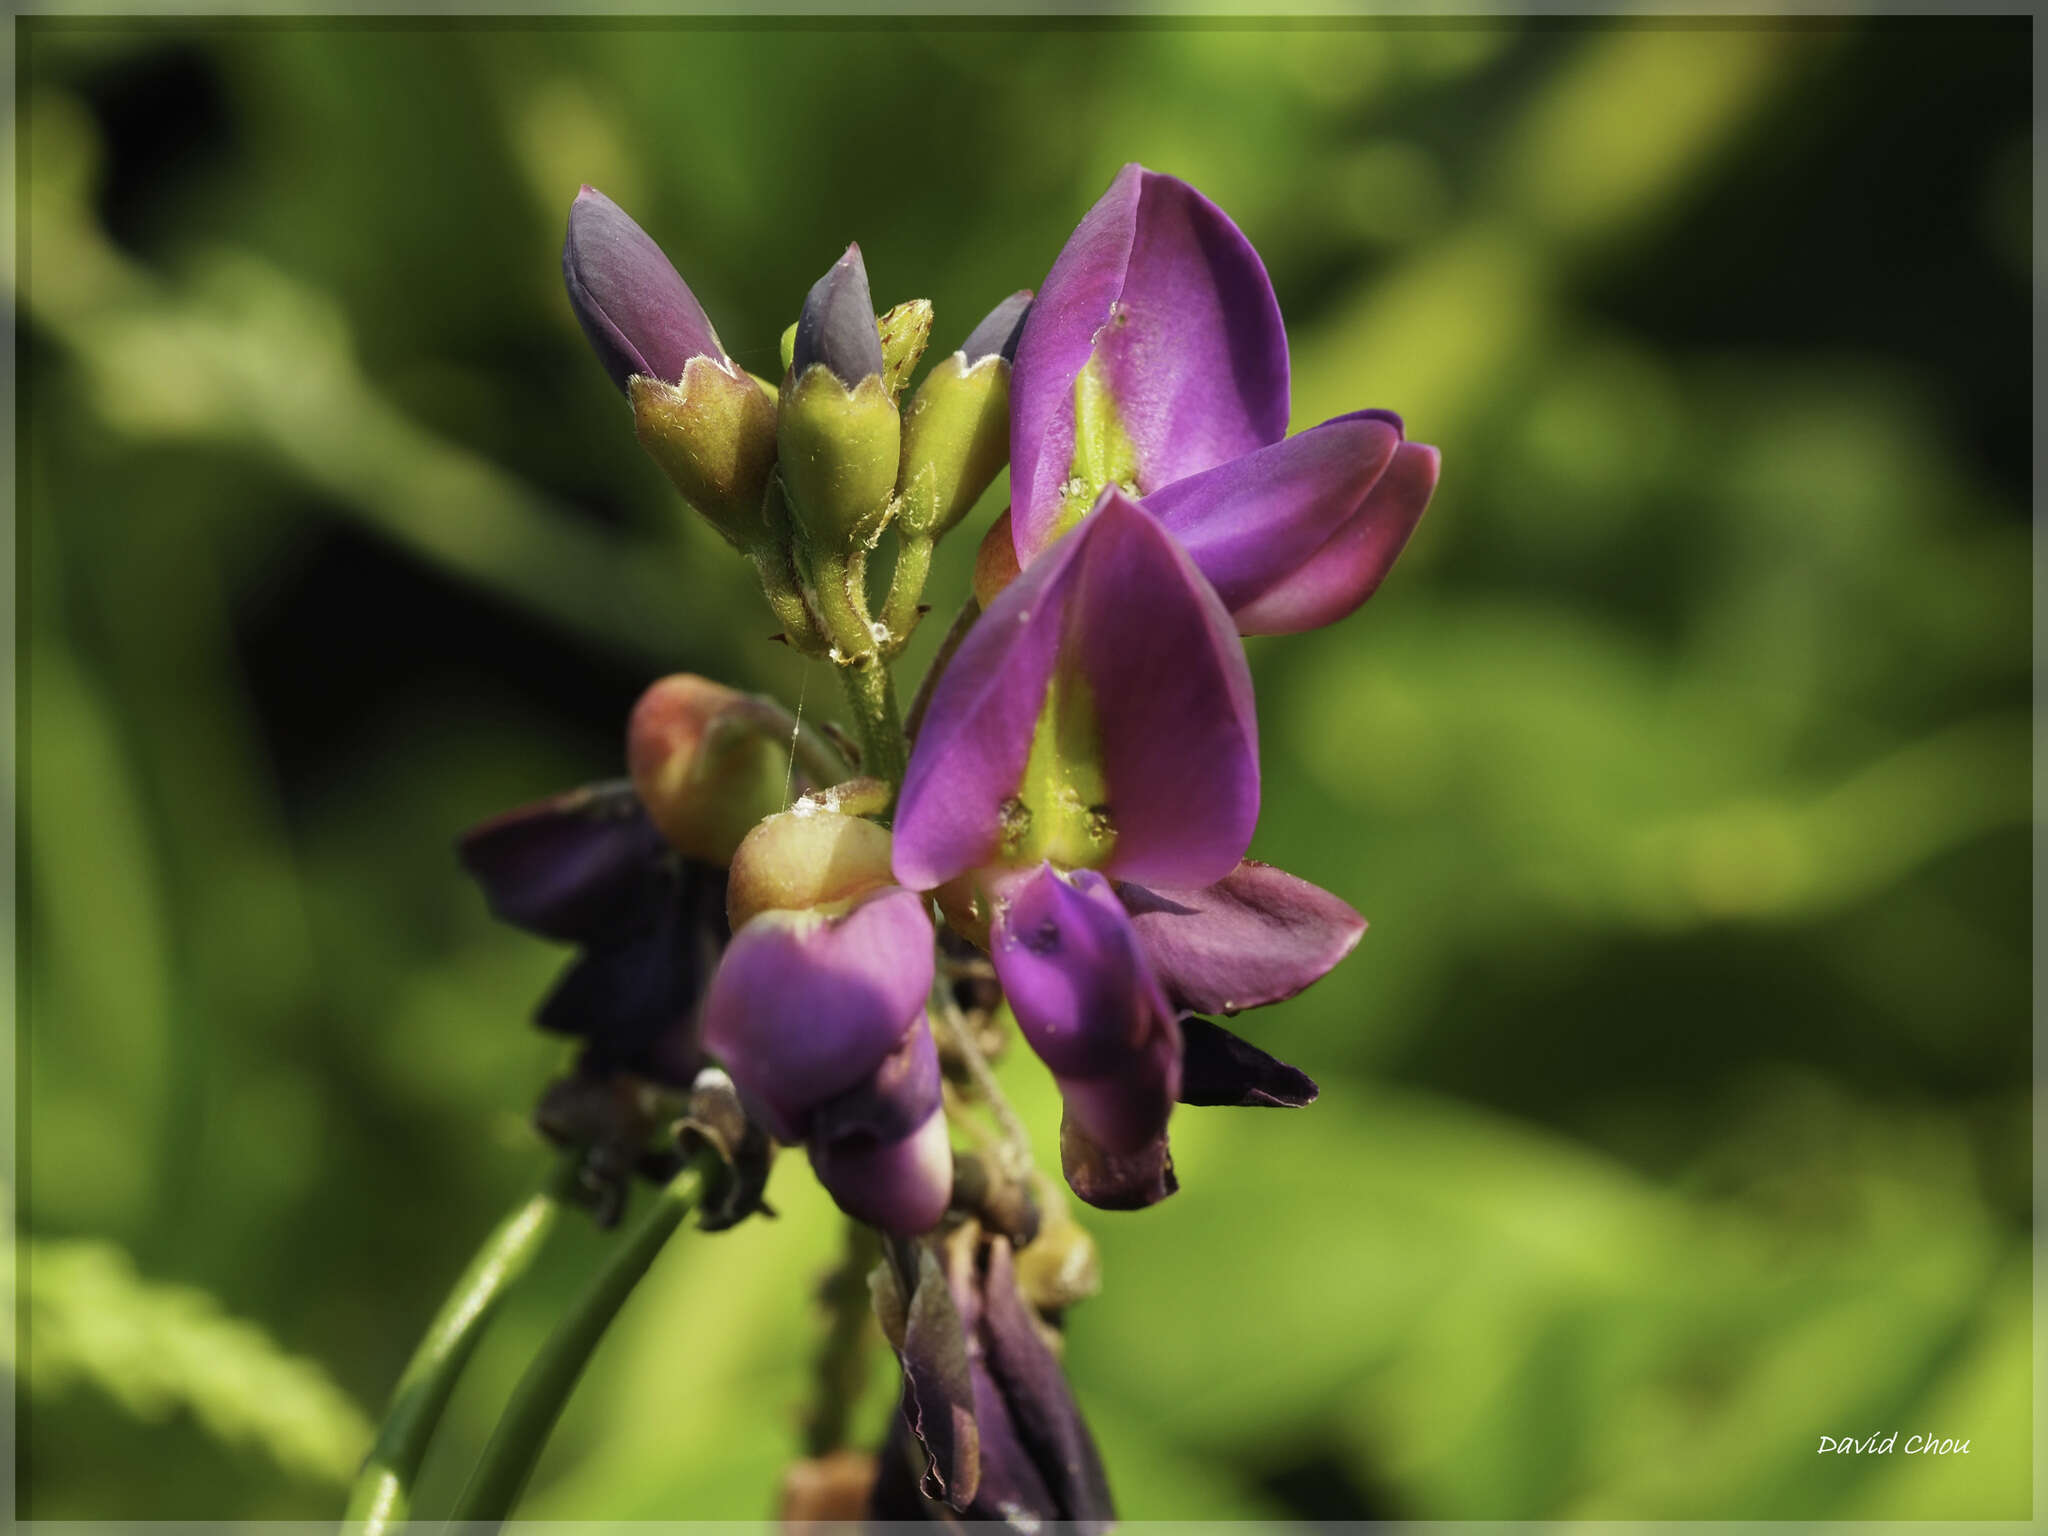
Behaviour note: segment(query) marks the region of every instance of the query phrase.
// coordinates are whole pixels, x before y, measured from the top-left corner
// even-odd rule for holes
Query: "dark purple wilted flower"
[[[939,1064],[925,1009],[934,979],[933,929],[924,899],[886,881],[887,835],[870,823],[819,811],[772,818],[749,839],[755,851],[778,839],[791,822],[842,823],[846,832],[880,837],[881,868],[873,874],[858,868],[857,840],[832,843],[853,888],[784,895],[786,904],[745,912],[711,983],[704,1010],[704,1044],[720,1059],[757,1118],[778,1141],[806,1146],[819,1179],[849,1216],[903,1235],[928,1231],[942,1217],[952,1190],[952,1155],[943,1111]],[[758,889],[766,883],[746,844],[736,857],[736,888]],[[830,862],[798,870],[798,878],[831,876]],[[822,838],[803,843],[807,854],[827,845]]]
[[[983,1239],[970,1226],[945,1240],[940,1256],[924,1245],[899,1257],[918,1266],[907,1292],[897,1269],[877,1273],[876,1307],[904,1369],[904,1397],[882,1454],[870,1500],[870,1517],[879,1520],[999,1521],[1030,1532],[1050,1522],[1072,1522],[1083,1532],[1105,1531],[1117,1518],[1101,1459],[1041,1325],[1018,1290],[1009,1242],[1000,1236]]]
[[[1183,542],[1244,633],[1285,633],[1316,627],[1351,613],[1379,585],[1424,511],[1438,477],[1436,449],[1404,441],[1401,419],[1387,411],[1355,411],[1288,439],[1289,381],[1287,342],[1277,302],[1259,255],[1225,214],[1185,182],[1128,164],[1076,229],[1041,288],[1017,347],[1012,398],[1012,528],[1018,562],[1027,567],[1087,514],[1105,485],[1135,496]]]
[[[572,791],[496,817],[464,835],[458,853],[498,917],[539,936],[579,947],[580,953],[541,1006],[537,1019],[543,1029],[583,1040],[585,1071],[621,1072],[679,1089],[689,1086],[704,1061],[696,1030],[696,1008],[727,937],[724,869],[676,854],[650,821],[630,783],[621,781]]]
[[[1116,1208],[1152,1204],[1175,1188],[1165,1135],[1170,1108],[1194,1086],[1204,1102],[1307,1103],[1314,1085],[1214,1025],[1184,1033],[1180,1009],[1249,1007],[1293,995],[1349,952],[1365,925],[1345,904],[1283,873],[1243,861],[1259,808],[1259,769],[1251,685],[1241,643],[1218,596],[1161,524],[1112,487],[1078,528],[1005,589],[967,635],[934,692],[903,782],[895,827],[893,872],[906,887],[936,891],[956,927],[985,942],[1023,1033],[1059,1079],[1066,1105],[1061,1148],[1069,1183],[1089,1203]]]

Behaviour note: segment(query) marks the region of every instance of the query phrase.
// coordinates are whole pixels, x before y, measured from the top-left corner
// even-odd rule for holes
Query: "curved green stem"
[[[501,1221],[481,1246],[440,1307],[402,1373],[369,1456],[352,1489],[344,1520],[346,1536],[375,1536],[408,1519],[411,1488],[452,1391],[485,1326],[506,1293],[527,1268],[553,1228],[576,1172],[577,1157],[560,1161],[543,1186]]]
[[[654,1202],[579,1297],[523,1374],[454,1511],[454,1521],[504,1521],[515,1507],[546,1442],[597,1344],[670,1236],[701,1197],[719,1160],[709,1151],[696,1158],[659,1191]]]

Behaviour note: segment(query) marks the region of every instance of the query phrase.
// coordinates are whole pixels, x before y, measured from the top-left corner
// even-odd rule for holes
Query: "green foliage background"
[[[932,297],[943,347],[1004,292],[1039,280],[1073,223],[1127,158],[1189,177],[1234,214],[1269,262],[1296,351],[1296,425],[1383,404],[1445,453],[1442,490],[1399,569],[1366,611],[1326,632],[1257,643],[1267,807],[1254,852],[1341,893],[1373,921],[1359,953],[1318,989],[1246,1023],[1325,1088],[1307,1112],[1185,1111],[1175,1124],[1183,1193],[1148,1214],[1095,1217],[1106,1286],[1071,1318],[1069,1367],[1129,1516],[2022,1517],[2030,1511],[2029,35],[2022,24],[1099,26],[156,25],[37,21],[21,47],[23,829],[22,1494],[33,1516],[326,1516],[411,1343],[471,1247],[544,1165],[524,1114],[563,1052],[525,1022],[563,957],[488,920],[449,855],[461,827],[518,801],[617,772],[623,711],[652,676],[693,669],[831,708],[831,683],[777,648],[741,565],[679,512],[571,322],[556,258],[577,183],[603,186],[667,245],[742,360],[764,373],[809,280],[857,236],[883,303]],[[542,1517],[756,1517],[792,1453],[834,1223],[797,1157],[776,1173],[782,1220],[676,1244],[629,1307],[564,1419],[525,1508]],[[492,1333],[456,1403],[420,1509],[444,1509],[510,1383],[601,1244],[572,1222]],[[1967,1437],[1967,1458],[1817,1456],[1821,1434]],[[933,590],[949,605],[1001,488],[943,555]],[[1044,1146],[1057,1116],[1041,1071],[1005,1067]],[[862,1424],[876,1435],[889,1406],[882,1364]]]

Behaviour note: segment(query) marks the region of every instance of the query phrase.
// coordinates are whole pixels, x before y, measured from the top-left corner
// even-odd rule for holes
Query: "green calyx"
[[[778,453],[776,400],[749,375],[708,356],[691,358],[678,385],[635,375],[628,390],[638,440],[688,502],[730,543],[744,549],[761,541],[762,499]]]
[[[1022,865],[1048,861],[1066,868],[1096,868],[1106,863],[1114,850],[1116,834],[1104,765],[1098,717],[1091,689],[1078,674],[1055,674],[1048,686],[1017,794],[1003,804],[1000,849],[1004,864]]]
[[[793,518],[806,541],[817,551],[842,554],[872,545],[885,524],[896,480],[901,440],[901,425],[896,406],[880,376],[871,376],[849,389],[825,366],[815,365],[782,390],[777,424],[778,466]]]
[[[904,412],[902,457],[898,484],[900,525],[907,534],[938,538],[959,522],[991,484],[1007,460],[1009,444],[1009,393],[1011,365],[999,356],[987,356],[969,367],[958,352],[936,364]]]
[[[926,349],[933,323],[934,311],[930,301],[918,298],[897,305],[878,318],[877,326],[884,353],[884,383],[892,397],[899,395]]]
[[[1105,487],[1114,484],[1133,497],[1139,496],[1137,449],[1122,423],[1112,393],[1101,369],[1099,353],[1086,364],[1075,379],[1074,445],[1069,476],[1063,488],[1056,533],[1065,533],[1081,521]]]

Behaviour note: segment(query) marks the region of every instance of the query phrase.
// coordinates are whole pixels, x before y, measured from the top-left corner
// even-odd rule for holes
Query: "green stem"
[[[783,636],[790,646],[803,654],[820,655],[827,649],[805,602],[786,553],[780,548],[764,547],[750,552],[764,595],[777,619],[783,626]]]
[[[454,1521],[504,1521],[512,1512],[567,1401],[597,1344],[660,1250],[701,1197],[718,1159],[708,1152],[695,1159],[660,1190],[650,1208],[585,1289],[523,1374],[454,1511]]]
[[[411,1488],[452,1391],[488,1321],[507,1292],[528,1267],[553,1228],[574,1178],[580,1155],[560,1161],[543,1186],[500,1222],[481,1246],[440,1307],[402,1373],[369,1456],[352,1489],[344,1520],[346,1536],[376,1536],[408,1519]]]
[[[864,1384],[870,1298],[867,1276],[881,1253],[874,1230],[848,1219],[841,1262],[826,1279],[821,1296],[830,1313],[830,1323],[814,1364],[815,1394],[803,1425],[807,1456],[822,1457],[847,1443],[851,1417]]]
[[[878,655],[871,653],[857,662],[838,666],[853,716],[856,736],[862,751],[861,773],[900,788],[906,766],[907,750],[890,671]]]

